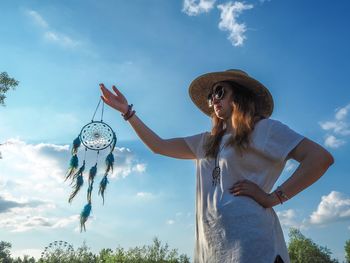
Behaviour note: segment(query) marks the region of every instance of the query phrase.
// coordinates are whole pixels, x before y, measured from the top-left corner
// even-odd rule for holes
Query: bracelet
[[[279,200],[280,204],[283,204],[283,202],[280,196],[277,191],[274,191],[275,194]]]
[[[279,185],[274,192],[278,198],[281,204],[283,204],[283,199],[288,200],[289,198],[284,192]]]
[[[124,115],[123,113],[121,114],[123,117],[129,114],[133,106],[133,104],[129,105],[128,104],[128,109],[126,113]]]
[[[124,114],[122,113],[121,115],[123,116],[124,120],[127,120],[135,113],[131,111],[133,106],[133,104],[129,105],[128,106],[128,111]]]
[[[285,193],[279,185],[276,189],[277,191],[280,195],[282,197],[286,200],[290,199],[289,198]]]
[[[124,117],[124,118],[126,121],[132,117],[136,112],[134,109],[131,113],[132,114],[127,115],[129,116]]]

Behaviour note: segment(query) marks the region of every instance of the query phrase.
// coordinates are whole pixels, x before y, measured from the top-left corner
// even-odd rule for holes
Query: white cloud
[[[57,145],[40,143],[38,144],[28,144],[23,141],[16,139],[9,139],[4,147],[2,147],[3,157],[2,163],[3,169],[2,174],[3,178],[15,182],[17,190],[39,191],[43,193],[53,193],[52,189],[59,190],[55,188],[62,183],[63,176],[67,165],[62,165],[69,150],[69,145]]]
[[[346,143],[346,141],[344,140],[338,139],[333,135],[327,135],[325,141],[324,140],[324,145],[331,148],[338,148]]]
[[[338,139],[339,136],[349,136],[350,134],[350,124],[347,118],[349,110],[350,110],[350,104],[349,104],[344,107],[339,108],[335,109],[335,112],[334,119],[330,121],[320,122],[319,123],[322,129],[330,133],[325,136],[325,140],[324,144],[329,147],[332,148],[337,148],[345,144],[346,140],[342,139]]]
[[[44,33],[44,38],[49,41],[55,43],[56,43],[64,47],[74,48],[80,45],[80,42],[72,39],[72,38],[64,34],[59,33],[51,31],[48,31]]]
[[[79,220],[79,215],[76,215],[65,218],[54,218],[56,217],[51,218],[42,216],[30,215],[21,215],[10,213],[6,214],[6,218],[0,217],[0,228],[6,228],[13,232],[25,232],[29,231],[33,229],[44,228],[52,228],[50,229],[65,228],[72,224],[78,224]]]
[[[295,210],[291,209],[286,209],[288,210],[278,211],[276,213],[280,221],[281,225],[288,228],[288,227],[292,227],[299,226],[299,225],[296,221],[296,214]]]
[[[309,223],[312,224],[322,225],[325,224],[345,220],[350,220],[350,198],[337,191],[333,191],[326,196],[322,196],[322,200],[318,206],[317,210],[312,213],[309,219]]]
[[[5,168],[9,170],[8,174],[27,174],[26,180],[16,180],[16,176],[3,177],[2,180],[6,178],[15,182],[20,186],[26,185],[32,189],[42,190],[48,187],[48,191],[52,191],[49,186],[53,186],[57,187],[57,183],[62,184],[69,162],[70,156],[70,145],[59,145],[46,143],[28,144],[23,141],[16,139],[9,139],[2,148],[3,154],[3,158],[2,163]],[[129,176],[132,172],[143,173],[146,171],[146,164],[138,162],[134,154],[130,149],[123,147],[116,147],[114,151],[115,160],[113,172],[110,174],[110,178],[123,177]],[[96,159],[96,152],[89,152],[86,156],[86,161],[87,165],[94,164]],[[103,160],[105,151],[101,151],[99,155],[101,164],[98,168],[99,174],[103,174],[104,170]],[[78,153],[78,157],[81,164],[85,151],[81,145]],[[32,184],[35,180],[35,185]]]
[[[218,5],[218,7],[221,11],[220,18],[219,29],[225,31],[229,32],[228,38],[234,46],[242,46],[244,41],[246,38],[244,34],[246,31],[246,26],[244,23],[238,24],[237,19],[244,10],[248,10],[253,8],[253,4],[246,4],[237,1],[233,3],[232,2],[228,2],[224,4]]]
[[[174,220],[170,219],[165,222],[167,223],[165,224],[172,225],[176,222]]]
[[[183,5],[183,7],[182,11],[191,16],[195,16],[205,12],[209,12],[213,7],[216,1],[217,0],[184,0]]]
[[[174,214],[176,215],[171,218],[167,220],[166,219],[166,224],[170,225],[174,225],[175,223],[179,226],[187,228],[193,226],[192,219],[193,218],[189,218],[193,215],[192,214],[191,212],[184,213],[186,212],[177,212]]]
[[[41,227],[52,228],[63,228],[68,226],[74,222],[78,225],[79,220],[74,216],[62,216],[62,205],[66,204],[71,188],[64,180],[70,157],[70,146],[44,143],[32,144],[16,139],[9,139],[2,147],[3,158],[0,163],[1,167],[0,172],[0,228],[5,228],[15,232],[22,232]],[[127,148],[120,148],[116,147],[114,151],[115,160],[113,173],[109,176],[111,179],[119,177],[124,177],[134,173],[143,173],[146,169],[146,165],[138,162],[135,156],[131,150]],[[104,164],[105,152],[101,150],[98,166],[98,170],[96,183],[98,183],[104,172],[105,166]],[[96,160],[96,152],[91,152],[86,155],[86,166],[85,175]],[[81,148],[78,153],[79,161],[81,165],[85,150]],[[154,196],[149,193],[142,193],[138,195],[145,199],[150,199]]]
[[[66,218],[61,218],[53,217],[49,218],[42,215],[49,211],[53,211],[56,207],[55,204],[49,201],[35,199],[27,200],[15,198],[9,194],[7,194],[0,197],[0,208],[2,207],[4,209],[0,209],[0,228],[4,228],[8,229],[13,232],[23,232],[28,231],[32,229],[40,227],[53,228],[62,228],[68,226],[69,224],[78,222],[78,215],[73,216]]]
[[[33,10],[26,10],[26,13],[34,22],[36,24],[42,29],[43,29],[43,35],[44,39],[50,42],[66,48],[75,48],[82,45],[81,41],[76,40],[69,36],[61,32],[58,32],[51,28],[49,24],[37,11]]]
[[[132,171],[139,172],[137,173],[142,173],[146,171],[146,164],[137,164],[133,166]]]
[[[138,192],[136,195],[136,196],[138,199],[147,200],[151,200],[155,198],[155,197],[152,193],[148,192]]]
[[[5,194],[0,195],[0,214],[3,213],[16,209],[21,208],[32,207],[36,207],[46,203],[45,201],[39,200],[28,200],[12,198],[14,197],[7,193],[3,193]]]
[[[123,147],[120,148],[116,147],[115,152],[116,152],[115,163],[113,173],[109,176],[112,178],[124,178],[128,176],[133,172],[141,174],[145,172],[146,170],[146,164],[144,163],[138,163],[135,157],[135,156],[130,149]]]
[[[48,28],[49,26],[46,20],[37,12],[33,10],[27,10],[26,12],[29,17],[39,26],[43,28]]]
[[[339,109],[340,108],[336,109],[335,119],[336,118],[338,120],[342,120],[346,118],[347,114],[350,109],[350,104],[348,104],[348,105],[344,107]]]
[[[41,254],[43,250],[41,249],[28,248],[28,249],[15,250],[11,250],[11,256],[14,258],[20,257],[22,258],[26,255],[30,255],[28,256],[33,257],[37,260],[39,260],[41,256]]]

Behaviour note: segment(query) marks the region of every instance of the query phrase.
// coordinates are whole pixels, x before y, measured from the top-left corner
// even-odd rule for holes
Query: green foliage
[[[17,259],[14,259],[10,262],[15,263],[36,263],[36,261],[34,257],[31,257],[27,255],[25,255],[22,260],[19,256]]]
[[[339,262],[335,259],[331,259],[331,251],[326,247],[319,246],[310,239],[305,237],[298,229],[294,228],[290,228],[289,237],[290,237],[290,241],[288,245],[288,250],[290,258],[292,263],[312,263],[316,262],[323,263],[334,263]]]
[[[177,249],[169,250],[168,244],[162,245],[158,238],[153,238],[153,244],[147,246],[130,248],[129,250],[125,250],[120,246],[113,251],[111,248],[105,248],[100,251],[98,255],[93,254],[90,249],[85,243],[76,250],[68,250],[64,247],[56,246],[58,247],[52,246],[51,250],[44,254],[38,263],[83,263],[87,262],[92,263],[189,263],[190,259],[184,254],[178,255]]]
[[[169,250],[168,244],[162,245],[158,238],[154,237],[152,245],[131,248],[127,251],[120,247],[116,248],[114,252],[110,249],[101,249],[99,256],[100,262],[107,263],[117,262],[120,263],[183,263],[190,263],[189,257],[184,254],[178,255],[177,249]]]
[[[11,255],[10,250],[12,246],[11,243],[3,241],[0,241],[0,262],[3,263],[11,263]]]
[[[345,244],[344,248],[345,250],[345,258],[347,263],[350,263],[350,239],[346,241]]]
[[[0,105],[6,106],[5,105],[5,100],[6,96],[5,95],[7,91],[11,88],[15,89],[14,88],[20,83],[18,81],[13,78],[9,77],[9,75],[5,72],[1,72],[0,75]]]

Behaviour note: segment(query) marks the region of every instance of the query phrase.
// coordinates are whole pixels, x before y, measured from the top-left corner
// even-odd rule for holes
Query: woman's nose
[[[214,96],[212,102],[213,100],[213,104],[218,104],[220,101],[220,99],[216,99]]]

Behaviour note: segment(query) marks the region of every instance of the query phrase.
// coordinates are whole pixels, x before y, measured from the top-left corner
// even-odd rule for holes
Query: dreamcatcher
[[[71,185],[73,185],[73,190],[68,200],[70,204],[81,188],[84,182],[83,174],[85,170],[86,164],[85,160],[87,150],[96,151],[96,163],[90,168],[88,176],[87,203],[84,207],[80,215],[80,232],[84,227],[84,231],[86,231],[85,224],[90,214],[92,206],[92,202],[91,198],[95,177],[97,173],[97,168],[99,152],[109,147],[109,153],[105,159],[106,167],[102,180],[100,181],[98,194],[102,196],[103,203],[104,205],[104,195],[108,182],[107,176],[111,170],[113,172],[114,157],[113,153],[117,140],[115,133],[110,126],[103,122],[104,101],[102,104],[101,121],[93,121],[101,102],[101,98],[93,115],[91,122],[83,126],[79,135],[73,142],[71,153],[72,156],[70,160],[70,164],[66,176],[65,180],[71,179]],[[82,143],[85,147],[85,152],[83,162],[79,169],[78,150]]]

